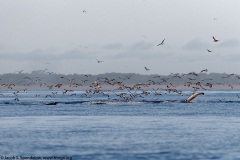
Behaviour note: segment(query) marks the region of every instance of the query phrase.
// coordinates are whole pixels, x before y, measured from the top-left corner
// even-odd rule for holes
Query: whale
[[[48,102],[50,103],[46,103],[45,105],[57,105],[58,102]]]
[[[127,99],[127,100],[112,99],[104,100],[82,101],[83,100],[68,102],[70,101],[63,102],[65,101],[58,102],[54,101],[48,102],[40,102],[40,104],[52,106],[54,106],[60,103],[63,104],[77,104],[75,103],[84,104],[89,104],[87,103],[100,105],[104,104],[121,103],[127,103],[132,102],[141,103],[189,103],[193,101],[194,99],[200,95],[204,95],[204,93],[202,92],[194,92],[194,93],[187,97],[186,99],[182,100],[147,100],[135,101]],[[2,103],[7,104],[13,104],[30,105],[36,105],[39,103],[29,102],[25,102],[19,103],[19,100],[16,104],[16,102],[12,103],[8,101],[5,101]]]
[[[152,103],[150,102],[155,103],[189,103],[193,100],[198,96],[200,95],[204,95],[204,93],[202,92],[194,92],[194,93],[182,101],[174,100],[158,101],[143,101],[141,102]],[[110,102],[108,101],[99,101],[95,102],[93,101],[91,102],[90,100],[91,104],[101,105],[102,104],[107,104]],[[59,103],[57,102],[48,102],[50,103],[45,103],[45,105],[56,105]],[[128,102],[130,101],[126,101],[124,102]]]

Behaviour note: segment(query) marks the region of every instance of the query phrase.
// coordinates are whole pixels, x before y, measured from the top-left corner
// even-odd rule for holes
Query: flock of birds
[[[159,46],[164,45],[165,39],[163,39],[161,43],[157,44],[157,46]],[[213,37],[213,42],[217,42],[221,40],[217,39],[213,36],[212,39]],[[103,61],[96,59],[98,63],[104,62]],[[145,66],[146,67],[144,67],[146,71],[147,71],[151,70]],[[207,50],[208,52],[212,52],[212,50],[208,49]]]
[[[34,87],[38,87],[37,90],[48,90],[45,95],[40,94],[32,95],[35,99],[44,98],[51,98],[56,98],[59,96],[64,96],[68,97],[73,96],[80,98],[90,98],[96,95],[100,97],[103,97],[108,100],[114,100],[123,101],[127,102],[146,98],[151,95],[156,100],[162,95],[171,93],[183,96],[183,95],[190,96],[189,94],[183,93],[182,88],[187,88],[192,92],[191,94],[201,91],[211,89],[215,85],[223,85],[225,84],[218,83],[214,84],[210,82],[214,79],[205,79],[201,78],[201,75],[208,72],[208,69],[203,69],[199,73],[191,72],[186,74],[172,73],[169,77],[164,76],[156,75],[151,78],[144,83],[129,84],[128,82],[134,77],[132,75],[120,77],[113,78],[105,77],[97,77],[96,79],[92,79],[93,76],[89,74],[84,75],[85,79],[80,80],[76,78],[67,76],[62,76],[58,77],[61,81],[61,83],[55,84],[48,84],[44,82],[44,78],[38,77],[34,77],[24,76],[23,70],[17,71],[14,73],[18,75],[23,75],[21,84],[1,84],[1,89],[12,91],[15,101],[20,101],[21,99],[19,95],[27,93],[29,90],[33,90]],[[182,79],[185,78],[186,80],[182,85],[176,85],[170,82],[175,79]],[[236,78],[240,79],[238,75],[233,74],[229,74],[226,76],[222,77],[223,79],[228,78],[235,76]],[[41,71],[45,76],[53,73],[48,72],[48,68]],[[49,105],[55,105],[58,103],[50,101]],[[233,85],[228,85],[229,89],[233,89]],[[4,93],[0,93],[0,97],[4,97]],[[81,90],[85,92],[77,92]]]
[[[221,40],[214,38],[216,37],[212,36],[213,40],[213,42],[219,42]],[[157,46],[159,46],[164,45],[165,39],[163,39],[161,43],[157,44]],[[146,67],[144,67],[146,71],[149,71],[150,69]],[[212,52],[212,50],[208,49],[207,50],[208,52]]]
[[[165,41],[165,37],[161,42],[162,43],[157,44],[157,46],[161,46],[164,45]],[[212,36],[213,40],[213,42],[218,42],[221,40],[214,38],[216,37]],[[150,68],[149,68],[145,66],[146,67],[144,67],[146,71],[150,71]],[[104,62],[102,60],[98,60],[96,57],[97,62],[99,63]],[[212,50],[208,49],[206,49],[208,53],[209,52],[214,52]],[[81,11],[84,13],[87,13],[87,11],[85,10]],[[147,38],[147,36],[146,35],[142,35],[142,37]],[[218,20],[216,19],[218,18],[214,18],[214,21]]]

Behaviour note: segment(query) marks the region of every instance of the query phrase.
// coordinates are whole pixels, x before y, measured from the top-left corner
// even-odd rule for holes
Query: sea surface
[[[181,102],[190,95],[190,91],[184,91],[182,96],[175,93],[168,93],[160,95],[150,95],[144,98],[137,98],[131,101],[125,101],[119,98],[116,94],[110,95],[110,98],[102,95],[93,95],[86,97],[81,96],[85,91],[77,91],[64,95],[60,92],[54,96],[51,91],[29,91],[26,93],[19,92],[16,97],[11,90],[2,90],[0,97],[0,159],[70,159],[79,160],[84,159],[95,160],[112,160],[117,159],[124,160],[147,159],[159,160],[178,159],[176,160],[220,159],[225,160],[240,159],[240,99],[238,96],[240,90],[216,90],[204,91],[205,94],[199,96],[190,103]],[[45,105],[55,101],[57,105]],[[46,94],[51,96],[46,98]],[[35,98],[37,94],[39,98]]]

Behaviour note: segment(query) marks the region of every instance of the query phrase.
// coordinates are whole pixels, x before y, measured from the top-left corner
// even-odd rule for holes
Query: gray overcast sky
[[[134,73],[147,74],[161,74],[197,72],[207,68],[209,72],[230,73],[235,73],[240,74],[240,22],[239,18],[240,0],[136,0],[23,0],[19,1],[13,0],[0,0],[0,73],[7,73],[19,70],[24,70],[24,72],[48,68],[49,71],[58,73],[71,74],[75,73],[80,74],[96,74],[110,72]],[[215,44],[213,41],[212,36],[221,40]],[[164,45],[156,46],[164,39],[166,39]],[[105,61],[101,63],[97,63],[97,59]],[[151,71],[145,71],[145,65]],[[207,48],[213,51],[208,53]]]

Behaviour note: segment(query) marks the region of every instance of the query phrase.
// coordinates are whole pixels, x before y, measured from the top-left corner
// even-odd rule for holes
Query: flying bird
[[[213,36],[214,43],[215,42],[221,41],[217,39]]]
[[[208,72],[208,69],[203,69],[205,70],[201,70],[201,73],[206,72]]]
[[[104,62],[103,61],[96,59],[98,63]]]
[[[213,52],[211,50],[207,49],[208,52]]]
[[[164,38],[161,43],[156,46],[158,46],[163,45],[165,40]]]
[[[146,71],[147,71],[151,70],[146,67],[144,67]]]
[[[21,74],[23,71],[23,70],[19,71],[15,71],[15,73]]]

